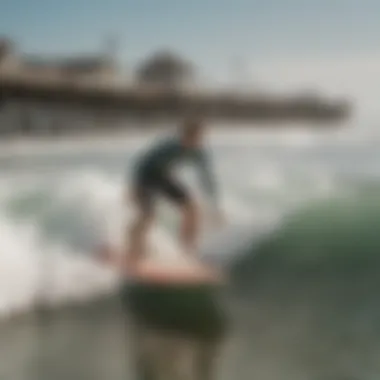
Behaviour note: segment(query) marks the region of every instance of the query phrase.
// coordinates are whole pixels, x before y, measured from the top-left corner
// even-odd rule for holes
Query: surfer
[[[147,233],[154,219],[154,207],[157,196],[163,196],[178,208],[182,217],[180,231],[180,239],[185,251],[190,254],[196,252],[200,220],[198,204],[188,188],[175,177],[173,170],[177,164],[188,162],[195,164],[198,170],[203,189],[208,197],[213,222],[221,221],[221,214],[217,204],[217,192],[215,178],[209,154],[204,146],[205,128],[202,122],[198,120],[186,120],[179,130],[177,135],[166,138],[154,144],[136,159],[132,174],[132,198],[137,210],[137,213],[129,228],[128,236],[129,240],[129,247],[127,253],[127,260],[130,265],[138,260],[145,251],[144,247]]]

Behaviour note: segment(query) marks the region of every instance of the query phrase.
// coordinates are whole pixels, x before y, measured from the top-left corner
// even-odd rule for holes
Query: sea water
[[[235,285],[230,306],[234,325],[220,368],[220,378],[253,379],[353,379],[368,380],[380,377],[380,306],[378,298],[380,263],[377,258],[380,238],[376,231],[380,218],[380,198],[378,194],[380,177],[380,138],[375,129],[356,121],[336,131],[309,131],[290,125],[283,130],[269,128],[257,130],[237,126],[220,129],[216,126],[211,130],[210,142],[220,189],[220,197],[228,224],[217,232],[204,225],[202,239],[203,255],[231,266]],[[96,251],[106,242],[121,248],[126,226],[134,212],[126,199],[126,190],[133,154],[157,137],[157,132],[135,133],[111,137],[62,138],[55,141],[24,141],[4,143],[0,153],[0,315],[2,326],[0,377],[12,379],[43,379],[58,378],[126,379],[130,373],[123,315],[115,307],[95,304],[100,296],[114,294],[118,281],[116,274],[96,260]],[[152,249],[172,260],[177,251],[176,238],[178,215],[163,201],[158,208],[158,220],[151,237]],[[43,305],[59,310],[43,319],[28,316],[30,311],[38,309]],[[183,178],[196,189],[193,173],[185,168]],[[61,306],[74,304],[75,308],[62,310]]]

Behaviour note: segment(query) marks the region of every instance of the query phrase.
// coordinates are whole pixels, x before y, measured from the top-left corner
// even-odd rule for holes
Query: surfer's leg
[[[160,190],[166,198],[179,207],[181,214],[180,239],[186,251],[190,253],[193,253],[197,251],[197,242],[199,222],[199,215],[197,203],[192,198],[186,188],[186,187],[173,178],[169,177],[165,177],[160,180]]]
[[[153,198],[152,200],[153,195],[147,189],[138,187],[134,194],[134,200],[136,207],[136,214],[129,228],[127,236],[129,244],[127,255],[128,261],[135,261],[141,258],[146,252],[146,236],[152,223],[154,217]]]
[[[187,249],[191,252],[196,252],[198,247],[197,246],[197,241],[199,229],[199,217],[198,208],[194,200],[188,199],[181,206],[182,217],[181,228],[180,234],[182,242]]]

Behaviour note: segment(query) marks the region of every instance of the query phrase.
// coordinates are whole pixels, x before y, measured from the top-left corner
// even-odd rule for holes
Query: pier
[[[321,127],[343,122],[351,116],[353,106],[345,99],[328,100],[321,96],[300,94],[290,95],[267,95],[256,93],[239,93],[226,90],[210,90],[197,85],[189,85],[192,75],[191,64],[170,53],[155,54],[144,62],[132,79],[128,81],[120,74],[119,65],[110,55],[89,56],[61,59],[26,57],[15,53],[14,47],[8,42],[0,42],[0,133],[31,133],[41,129],[64,132],[66,128],[64,118],[73,120],[73,115],[86,120],[94,119],[93,127],[89,124],[76,122],[76,129],[85,128],[89,131],[104,119],[107,130],[127,119],[145,120],[151,122],[170,119],[174,120],[190,114],[196,114],[216,122],[239,123],[272,122],[280,125],[289,122],[314,122]],[[49,128],[40,126],[49,122]]]

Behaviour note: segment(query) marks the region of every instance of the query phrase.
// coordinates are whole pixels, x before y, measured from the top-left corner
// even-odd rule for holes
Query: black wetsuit
[[[182,145],[179,139],[173,137],[162,140],[151,147],[136,160],[133,175],[133,181],[140,202],[143,207],[150,208],[157,194],[162,195],[171,201],[177,204],[183,204],[190,198],[187,189],[172,175],[172,170],[176,164],[187,162],[191,162],[195,164],[199,171],[201,183],[204,190],[209,197],[211,201],[215,202],[216,198],[216,187],[213,172],[212,172],[210,159],[205,149],[202,148],[194,149],[187,148]]]

